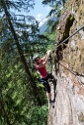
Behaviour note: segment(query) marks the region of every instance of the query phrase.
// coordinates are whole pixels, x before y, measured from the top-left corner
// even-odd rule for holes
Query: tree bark
[[[5,4],[4,0],[1,0],[3,6],[7,19],[10,26],[10,29],[14,37],[17,47],[19,53],[21,58],[22,63],[24,64],[25,70],[28,75],[29,77],[30,75],[30,81],[33,82],[32,79],[31,72],[30,74],[29,68],[26,61],[21,48],[19,43],[18,38],[15,31],[11,21],[9,13]]]
[[[29,70],[29,68],[27,64],[26,60],[24,56],[20,45],[19,42],[17,35],[12,24],[9,13],[8,11],[4,0],[0,0],[2,4],[4,11],[6,15],[6,17],[8,21],[10,28],[11,31],[13,35],[17,46],[18,52],[20,56],[22,62],[26,73],[27,73],[28,77],[28,78],[30,81],[33,92],[35,98],[36,98],[38,106],[39,104],[40,106],[40,101],[38,96],[37,87],[35,83],[35,81],[31,74]]]

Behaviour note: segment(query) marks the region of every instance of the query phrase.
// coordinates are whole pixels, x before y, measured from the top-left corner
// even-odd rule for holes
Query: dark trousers
[[[42,78],[40,80],[43,85],[44,85],[45,89],[45,92],[46,90],[49,94],[50,92],[50,86],[48,80],[53,80],[54,83],[55,81],[55,80],[52,74],[50,73],[46,76],[48,77]]]

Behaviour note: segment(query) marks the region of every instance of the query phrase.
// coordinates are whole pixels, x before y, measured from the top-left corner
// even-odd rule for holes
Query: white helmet
[[[34,54],[33,61],[37,61],[35,60],[40,57],[37,53],[35,56]]]

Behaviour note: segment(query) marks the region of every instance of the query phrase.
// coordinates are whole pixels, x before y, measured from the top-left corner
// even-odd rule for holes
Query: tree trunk
[[[22,63],[24,64],[25,70],[28,75],[28,76],[30,79],[31,82],[33,82],[31,74],[29,70],[29,68],[27,64],[24,56],[21,48],[19,43],[18,38],[16,34],[13,26],[11,21],[9,13],[5,4],[4,0],[1,0],[3,6],[7,19],[10,26],[10,29],[14,37],[17,47],[19,53],[21,58]],[[30,76],[31,77],[29,77],[29,76]]]
[[[0,0],[1,2],[6,15],[6,17],[8,21],[10,28],[11,31],[13,35],[17,46],[18,52],[20,56],[22,62],[26,73],[27,73],[28,77],[28,78],[30,81],[33,92],[35,99],[36,97],[37,103],[39,106],[40,104],[40,100],[37,98],[39,98],[38,95],[37,87],[35,83],[35,81],[31,74],[29,70],[29,68],[27,64],[26,60],[24,56],[20,45],[19,42],[17,35],[12,24],[9,13],[8,11],[4,0]]]

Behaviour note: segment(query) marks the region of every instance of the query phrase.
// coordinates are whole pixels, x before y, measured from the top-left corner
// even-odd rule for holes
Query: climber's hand
[[[52,53],[51,52],[51,50],[49,50],[45,53],[48,54]]]

